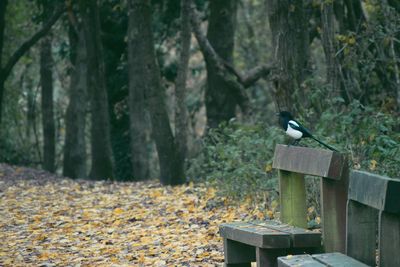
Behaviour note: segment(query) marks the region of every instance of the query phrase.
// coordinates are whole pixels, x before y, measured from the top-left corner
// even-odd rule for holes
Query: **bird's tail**
[[[339,152],[338,151],[338,150],[327,144],[319,140],[313,136],[311,134],[311,138],[313,139],[325,147],[333,151]]]

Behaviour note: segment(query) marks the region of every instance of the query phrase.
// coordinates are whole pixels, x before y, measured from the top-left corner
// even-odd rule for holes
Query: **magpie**
[[[297,121],[295,120],[290,112],[286,111],[282,111],[278,113],[280,126],[284,129],[287,135],[294,139],[293,145],[297,144],[301,139],[302,138],[311,138],[330,150],[337,151],[336,149],[321,141],[314,137],[308,129],[303,126]]]

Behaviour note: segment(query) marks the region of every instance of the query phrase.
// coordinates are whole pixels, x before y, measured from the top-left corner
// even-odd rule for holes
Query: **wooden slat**
[[[221,236],[228,239],[238,241],[250,245],[258,247],[267,248],[289,248],[291,245],[291,238],[290,234],[278,231],[261,226],[256,225],[244,222],[239,222],[235,223],[224,224],[220,225],[220,232]]]
[[[278,267],[320,267],[327,266],[315,260],[309,255],[305,254],[306,255],[301,255],[291,256],[293,255],[282,257],[278,257]]]
[[[275,149],[273,165],[273,168],[304,174],[335,179],[337,180],[341,178],[343,168],[347,163],[345,156],[337,152],[323,149],[308,148],[295,146],[277,145]]]
[[[325,252],[340,252],[345,253],[346,237],[346,211],[348,191],[348,167],[346,164],[342,172],[342,178],[339,180],[321,179],[321,196],[322,216],[323,236],[323,240]]]
[[[351,199],[380,210],[382,210],[393,213],[400,214],[400,180],[390,178],[361,171],[352,171],[350,175],[349,192],[349,198]]]
[[[312,255],[313,258],[321,263],[331,267],[366,267],[369,265],[366,265],[356,260],[341,253],[326,253],[324,254],[316,254]]]
[[[254,221],[253,224],[264,226],[269,228],[290,234],[292,241],[292,247],[298,248],[315,247],[320,247],[322,239],[321,232],[317,231],[312,231],[302,228],[295,227],[290,225],[281,223],[274,221],[266,221],[260,222]]]
[[[378,210],[372,208],[352,200],[348,200],[347,235],[347,255],[356,259],[370,266],[375,266],[376,256],[376,244],[377,242],[376,235],[378,228]]]
[[[295,226],[305,228],[307,227],[306,210],[306,191],[305,186],[304,175],[287,171],[279,170],[279,176],[280,198],[280,218],[282,222]]]
[[[400,214],[392,214],[385,212],[381,212],[380,217],[379,243],[380,267],[389,267],[400,266]]]

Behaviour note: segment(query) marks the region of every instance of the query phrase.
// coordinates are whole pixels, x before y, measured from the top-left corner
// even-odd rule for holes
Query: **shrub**
[[[228,124],[223,124],[219,127],[215,129],[211,129],[203,142],[203,149],[199,156],[192,160],[188,172],[189,176],[193,179],[204,179],[218,188],[220,193],[234,200],[245,199],[250,199],[254,201],[264,200],[267,198],[274,198],[277,181],[275,172],[272,169],[272,162],[275,145],[283,142],[283,137],[281,130],[273,126],[266,127],[262,125],[242,125],[235,122],[231,122]]]

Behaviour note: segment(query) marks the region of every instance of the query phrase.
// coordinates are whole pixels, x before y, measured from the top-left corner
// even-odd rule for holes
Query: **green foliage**
[[[283,136],[281,131],[275,127],[265,127],[262,125],[243,125],[233,122],[215,129],[211,129],[205,138],[201,154],[196,158],[190,162],[190,167],[187,174],[193,179],[204,179],[219,188],[219,192],[228,197],[236,200],[248,198],[255,200],[265,199],[265,193],[276,190],[276,175],[272,170],[272,162],[275,145],[283,142]]]
[[[332,100],[332,105],[322,113],[316,128],[321,136],[327,136],[330,132],[336,146],[343,152],[348,153],[352,164],[351,168],[362,169],[375,172],[393,177],[399,176],[400,170],[400,131],[399,133],[400,118],[389,113],[382,112],[378,109],[371,106],[364,106],[359,101],[355,100],[347,106],[342,107],[337,113],[337,108],[343,100],[339,98]]]
[[[276,174],[272,169],[273,152],[277,143],[285,143],[285,136],[282,130],[274,126],[252,125],[245,125],[232,122],[215,129],[211,129],[204,140],[202,151],[195,159],[191,160],[188,175],[193,179],[204,179],[219,188],[219,193],[235,200],[242,200],[250,197],[253,201],[265,200],[265,192],[275,191],[277,186]],[[351,168],[365,170],[396,178],[400,172],[400,135],[399,131],[400,119],[391,114],[382,112],[375,108],[363,105],[358,101],[354,101],[347,106],[342,106],[343,99],[335,98],[322,103],[326,108],[320,115],[308,109],[304,118],[300,116],[299,120],[308,126],[313,125],[312,131],[316,136],[337,148],[341,152],[349,155]],[[313,206],[319,212],[319,198],[318,181],[309,181],[307,188],[308,194],[308,206]],[[299,145],[311,147],[320,147],[314,140],[303,139]]]

